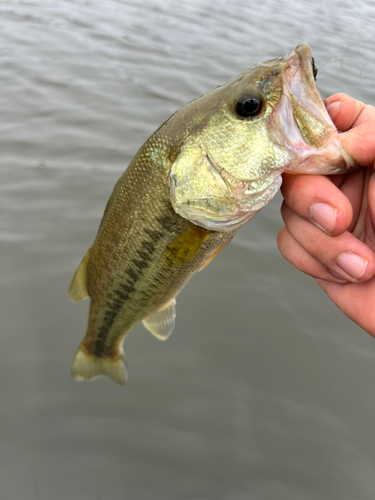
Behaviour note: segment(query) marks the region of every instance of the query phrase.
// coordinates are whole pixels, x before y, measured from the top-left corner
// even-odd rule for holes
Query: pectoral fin
[[[175,308],[176,300],[172,299],[169,303],[167,303],[164,307],[148,318],[143,321],[144,326],[154,335],[160,340],[165,340],[169,337],[173,330],[175,325],[175,321],[176,313]]]
[[[200,271],[201,271],[209,264],[210,264],[215,257],[230,243],[233,238],[232,236],[229,240],[228,240],[212,254],[210,258],[205,262],[199,270]]]
[[[69,289],[69,296],[73,302],[78,302],[83,300],[87,298],[88,294],[86,285],[87,267],[88,262],[90,257],[91,247],[87,252],[80,264],[74,276]]]

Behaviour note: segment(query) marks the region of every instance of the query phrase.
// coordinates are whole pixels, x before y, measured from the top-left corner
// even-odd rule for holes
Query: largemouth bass
[[[171,116],[143,145],[118,181],[107,204],[95,241],[80,264],[70,287],[70,296],[74,302],[90,296],[91,302],[87,333],[78,350],[72,368],[72,375],[79,379],[88,379],[104,373],[120,384],[127,380],[122,345],[126,333],[140,320],[159,339],[167,339],[175,324],[175,297],[195,272],[203,268],[233,237],[237,230],[274,197],[282,183],[282,172],[331,174],[346,172],[355,164],[342,147],[338,135],[315,85],[316,70],[309,46],[304,42],[286,56],[258,64],[226,83],[185,105]]]

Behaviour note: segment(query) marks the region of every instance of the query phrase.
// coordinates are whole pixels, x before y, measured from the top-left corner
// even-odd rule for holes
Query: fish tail
[[[127,372],[121,351],[118,356],[104,357],[98,357],[93,354],[88,353],[87,350],[83,344],[81,344],[74,359],[71,373],[74,378],[81,380],[87,380],[103,374],[107,375],[119,384],[124,385],[127,380]]]

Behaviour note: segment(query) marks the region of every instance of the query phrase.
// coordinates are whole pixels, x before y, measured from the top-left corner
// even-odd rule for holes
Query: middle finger
[[[285,224],[291,235],[304,250],[314,258],[336,274],[349,281],[365,281],[373,276],[375,271],[375,255],[365,244],[358,240],[350,233],[346,231],[338,236],[331,236],[324,233],[311,223],[299,216],[287,206],[284,201],[281,209],[281,213]]]

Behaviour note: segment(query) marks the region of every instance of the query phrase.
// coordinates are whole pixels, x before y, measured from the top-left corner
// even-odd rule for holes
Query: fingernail
[[[328,233],[332,233],[331,232],[335,227],[337,215],[337,210],[328,204],[319,202],[312,205],[310,212],[311,219],[318,227]]]
[[[338,101],[334,102],[327,107],[327,110],[332,120],[334,121],[338,114],[340,110],[341,106],[341,101]]]
[[[357,279],[361,277],[364,273],[366,269],[368,262],[364,259],[358,255],[351,253],[345,253],[340,255],[336,263],[338,267],[346,273],[353,279]]]

